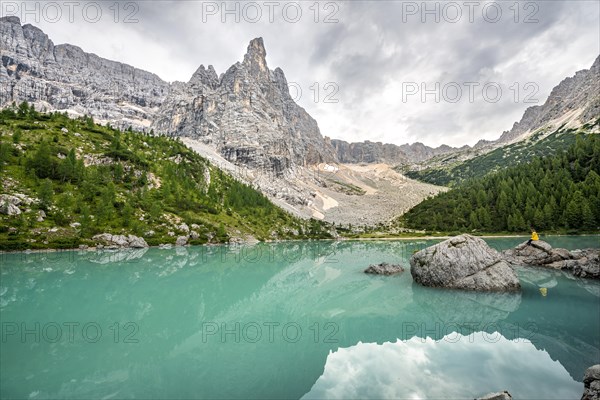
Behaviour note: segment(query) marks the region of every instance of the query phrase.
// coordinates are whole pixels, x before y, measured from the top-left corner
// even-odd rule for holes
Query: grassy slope
[[[298,219],[275,206],[259,192],[223,173],[177,140],[131,132],[120,132],[114,129],[97,125],[87,118],[72,120],[61,114],[40,114],[27,109],[16,113],[4,109],[0,115],[0,193],[12,194],[21,193],[37,200],[29,206],[21,206],[22,214],[18,216],[0,215],[0,250],[73,247],[82,244],[93,244],[88,239],[96,233],[133,234],[144,237],[150,244],[173,243],[182,232],[176,227],[182,223],[197,224],[200,237],[191,243],[226,242],[231,237],[253,236],[261,240],[316,238],[329,237],[328,227],[319,222]],[[44,210],[47,216],[43,222],[37,222],[38,210]],[[67,163],[71,149],[75,152],[76,163]],[[43,155],[44,148],[49,149],[48,158]],[[72,228],[73,223],[82,224]]]
[[[493,172],[531,160],[536,157],[550,156],[562,152],[575,143],[576,134],[588,132],[595,127],[600,126],[600,118],[592,125],[585,125],[578,130],[568,129],[558,129],[545,137],[540,130],[527,139],[522,141],[505,146],[463,162],[452,164],[445,168],[432,167],[419,171],[404,172],[408,177],[432,184],[447,186],[455,186],[468,179],[480,177]]]

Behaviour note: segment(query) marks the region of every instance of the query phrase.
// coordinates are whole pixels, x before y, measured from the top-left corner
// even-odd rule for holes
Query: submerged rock
[[[411,273],[415,281],[425,286],[450,288],[481,291],[516,291],[520,289],[520,283],[514,271],[496,250],[489,247],[485,241],[467,234],[463,234],[417,252],[410,258]]]
[[[586,370],[583,381],[584,383],[584,392],[582,396],[581,400],[600,400],[600,364],[596,364]]]
[[[390,264],[384,262],[376,265],[371,265],[363,271],[368,274],[387,275],[392,275],[402,273],[404,270],[403,266]]]
[[[600,249],[590,249],[569,251],[561,248],[554,248],[546,242],[539,240],[533,242],[529,245],[525,242],[512,249],[504,251],[503,255],[506,261],[513,265],[526,266],[535,266],[568,271],[572,272],[574,276],[595,279],[600,279]]]

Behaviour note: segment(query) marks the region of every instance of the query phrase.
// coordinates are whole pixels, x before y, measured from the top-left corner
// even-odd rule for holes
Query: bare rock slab
[[[506,292],[512,292],[520,290],[520,284],[516,274],[510,266],[497,251],[488,246],[485,241],[467,234],[462,234],[415,253],[410,260],[411,274],[416,282],[426,286],[481,291]]]

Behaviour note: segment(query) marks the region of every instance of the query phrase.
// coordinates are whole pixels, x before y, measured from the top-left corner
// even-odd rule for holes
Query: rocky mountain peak
[[[190,84],[199,83],[202,85],[207,86],[213,89],[219,85],[219,78],[213,66],[209,64],[208,68],[205,68],[204,65],[200,65],[200,66],[196,71],[191,78],[189,82]]]
[[[269,73],[266,61],[266,52],[263,40],[261,37],[252,40],[248,46],[247,51],[244,57],[243,65],[248,69],[253,76],[259,76],[268,77]]]

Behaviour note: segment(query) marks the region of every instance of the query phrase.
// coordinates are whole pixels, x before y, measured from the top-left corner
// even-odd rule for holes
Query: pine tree
[[[52,205],[54,192],[52,182],[50,179],[44,179],[41,183],[39,187],[38,194],[39,199],[41,208],[47,212]]]
[[[123,219],[123,223],[125,227],[127,227],[131,226],[134,214],[134,210],[130,203],[128,201],[123,208],[122,212],[121,213]]]
[[[81,225],[80,230],[82,237],[88,237],[92,235],[93,231],[93,221],[90,214],[90,207],[86,204],[81,205],[81,215],[79,221]]]
[[[544,229],[547,227],[544,213],[541,209],[537,208],[534,213],[533,222],[533,227],[534,225],[536,229]]]
[[[42,179],[49,178],[54,176],[55,168],[55,164],[52,159],[49,144],[45,140],[42,141],[34,155],[28,162],[29,168],[33,169],[37,177]]]
[[[589,230],[596,228],[595,218],[593,213],[589,205],[587,200],[584,199],[584,200],[581,206],[581,219],[582,217],[581,225],[584,229]]]
[[[580,228],[582,223],[582,210],[581,205],[584,199],[582,194],[580,191],[576,191],[573,197],[567,205],[565,212],[565,216],[566,222],[569,228]]]

